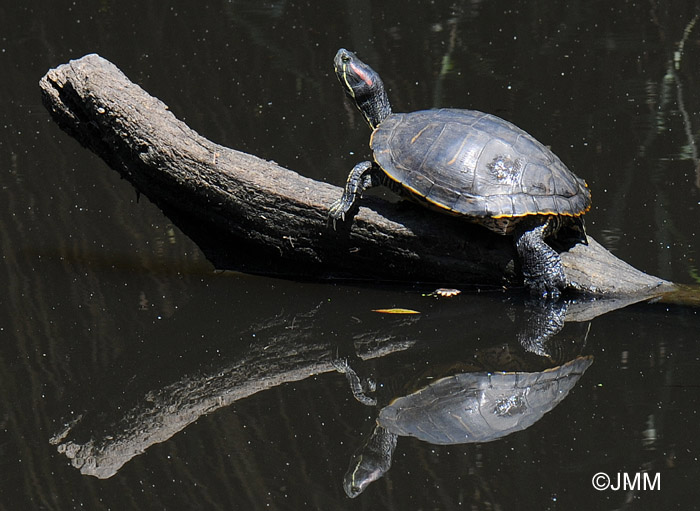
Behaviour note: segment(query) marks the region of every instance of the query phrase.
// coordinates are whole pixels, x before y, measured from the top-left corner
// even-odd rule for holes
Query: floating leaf
[[[420,312],[414,310],[402,308],[390,308],[388,309],[376,309],[372,311],[374,312],[388,314],[420,314]]]

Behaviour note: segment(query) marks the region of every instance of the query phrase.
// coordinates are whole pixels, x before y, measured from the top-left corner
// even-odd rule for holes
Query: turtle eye
[[[351,59],[349,55],[343,55],[341,58],[342,62],[345,63],[349,62]]]

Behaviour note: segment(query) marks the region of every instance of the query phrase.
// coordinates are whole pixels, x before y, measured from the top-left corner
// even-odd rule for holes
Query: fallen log
[[[217,267],[318,278],[337,277],[391,281],[447,283],[453,285],[514,287],[522,285],[522,276],[512,240],[455,218],[441,215],[405,202],[396,204],[367,197],[352,220],[333,229],[327,222],[328,207],[343,193],[339,187],[309,179],[276,164],[220,145],[204,138],[175,117],[163,103],[129,80],[115,65],[93,53],[48,71],[40,82],[44,104],[60,127],[102,158],[168,214],[201,247]],[[676,288],[673,284],[639,271],[618,259],[589,237],[589,243],[561,253],[570,289],[597,296],[656,296]]]

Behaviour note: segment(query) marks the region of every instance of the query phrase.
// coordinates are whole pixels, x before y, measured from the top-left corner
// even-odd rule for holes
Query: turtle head
[[[356,106],[363,114],[371,128],[375,129],[391,112],[390,104],[382,81],[378,74],[368,65],[363,62],[353,53],[345,49],[339,49],[335,57],[334,62],[335,72],[348,97],[352,99]]]
[[[343,485],[346,494],[351,498],[355,498],[365,490],[368,485],[379,479],[388,471],[391,466],[393,453],[396,446],[398,435],[377,424],[374,429],[361,448],[353,455],[348,469],[344,476]]]

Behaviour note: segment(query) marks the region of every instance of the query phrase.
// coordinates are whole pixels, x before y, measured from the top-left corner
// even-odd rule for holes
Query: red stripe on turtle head
[[[372,86],[373,85],[373,81],[371,77],[366,74],[363,70],[356,66],[352,63],[350,63],[350,66],[354,73],[358,75],[368,86]]]

